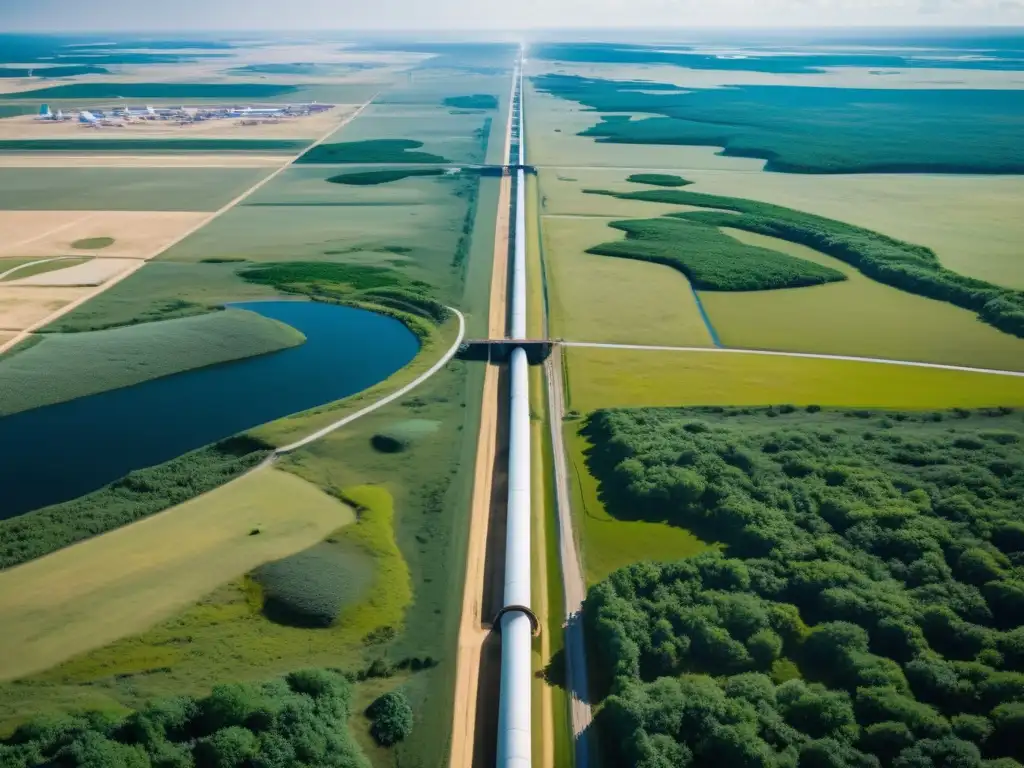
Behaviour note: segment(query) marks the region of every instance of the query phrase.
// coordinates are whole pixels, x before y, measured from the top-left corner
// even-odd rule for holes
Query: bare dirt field
[[[318,542],[329,533],[356,520],[351,509],[295,475],[264,467],[198,498],[140,522],[94,538],[0,574],[0,649],[0,679],[11,679],[48,668],[75,655],[144,630],[223,584],[266,562],[290,555]]]
[[[183,234],[210,215],[203,212],[100,211],[96,212],[68,211],[0,211],[0,256],[35,257],[44,258],[59,255],[101,255],[106,258],[148,259],[161,251]],[[71,245],[80,240],[102,237],[114,238],[113,244],[97,252],[75,250]]]
[[[120,155],[69,155],[61,153],[36,153],[14,154],[0,153],[0,168],[71,168],[94,167],[191,168],[274,167],[281,164],[282,156],[268,155],[242,154],[221,155],[213,154]]]
[[[34,116],[19,116],[0,120],[0,140],[49,139],[147,139],[188,138],[219,139],[274,138],[299,139],[319,137],[339,121],[357,111],[359,104],[343,104],[325,112],[304,117],[285,118],[255,125],[245,125],[242,119],[230,118],[200,122],[182,126],[175,121],[137,121],[122,127],[107,127],[96,129],[79,124],[76,120],[62,122],[37,120]],[[281,107],[280,103],[265,106]],[[255,108],[261,105],[250,104]]]
[[[119,258],[95,258],[83,263],[10,281],[7,285],[16,286],[94,286],[99,285],[128,269],[141,265],[142,261]]]
[[[55,287],[15,287],[5,284],[0,290],[0,331],[20,331],[44,319],[54,312],[89,293],[89,288]]]

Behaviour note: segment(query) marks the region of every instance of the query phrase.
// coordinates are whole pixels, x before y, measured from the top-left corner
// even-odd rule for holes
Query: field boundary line
[[[380,90],[338,124],[333,126],[323,135],[296,155],[289,155],[281,166],[216,211],[207,216],[165,245],[159,247],[147,256],[143,256],[139,262],[100,286],[30,325],[0,346],[0,354],[20,343],[37,330],[51,323],[102,293],[133,274],[150,261],[158,257],[235,207],[252,195],[291,166],[306,153],[323,143],[335,133],[360,115],[380,95]]]
[[[981,368],[929,362],[879,358],[770,350],[717,347],[698,347],[618,344],[614,343],[559,341],[555,341],[562,346],[569,347],[630,350],[643,351],[690,352],[730,354],[743,354],[769,356],[848,361],[957,371],[1015,377],[1024,377],[1024,371]]]
[[[394,392],[355,412],[291,444],[277,448],[274,452],[273,456],[285,455],[305,446],[400,398],[434,375],[454,357],[464,339],[466,326],[465,317],[459,310],[448,307],[458,317],[459,329],[456,340],[440,359],[430,368],[415,379]]]
[[[37,241],[44,239],[49,236],[72,227],[75,225],[93,218],[97,215],[96,212],[89,212],[79,218],[64,223],[42,233],[20,241],[11,245],[5,246],[0,250],[3,253],[11,253],[24,246]],[[4,276],[0,274],[0,279]]]

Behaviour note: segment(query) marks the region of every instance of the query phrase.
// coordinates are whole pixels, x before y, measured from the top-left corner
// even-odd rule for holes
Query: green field
[[[158,139],[132,138],[128,139],[44,139],[0,140],[0,153],[50,152],[79,153],[97,152],[133,155],[203,153],[215,154],[234,153],[278,153],[286,155],[297,154],[309,145],[310,141],[301,139],[209,139],[187,138]]]
[[[247,282],[236,275],[241,265],[237,263],[183,263],[156,261],[147,264],[131,275],[43,329],[49,333],[67,333],[102,330],[113,327],[208,313],[229,302],[278,296],[272,288]]]
[[[846,264],[799,244],[738,230],[727,230],[734,238],[754,246],[773,249],[831,267],[847,275],[845,282],[802,289],[745,293],[701,292],[701,299],[724,346],[795,351],[924,361],[988,368],[1024,370],[1024,341],[979,322],[970,311],[912,294],[873,281]]]
[[[408,104],[374,103],[330,138],[325,146],[336,141],[353,142],[414,141],[422,143],[422,147],[409,148],[435,157],[432,159],[404,158],[394,153],[380,157],[357,157],[343,162],[424,162],[483,163],[491,132],[491,121],[500,119],[498,115],[490,112],[470,111],[453,114],[438,101],[432,104]]]
[[[110,237],[94,237],[77,240],[71,243],[71,247],[77,250],[101,250],[114,244],[115,239]]]
[[[5,99],[19,100],[92,99],[147,98],[152,100],[163,99],[226,99],[231,100],[244,99],[255,100],[293,95],[298,90],[295,86],[245,83],[90,83],[67,84],[3,95]]]
[[[550,328],[552,337],[580,341],[687,346],[711,346],[711,339],[685,275],[664,265],[588,254],[586,249],[616,233],[606,226],[608,219],[547,216],[542,218],[546,283]]]
[[[58,259],[32,262],[32,260],[0,260],[0,273],[18,266],[18,262],[25,265],[3,278],[1,282],[8,282],[48,272],[62,269],[84,263],[90,259],[86,257],[66,257]]]
[[[155,211],[215,211],[257,183],[271,169],[261,168],[9,168],[0,168],[0,210],[89,210],[96,211],[119,210]]]
[[[1024,405],[1024,377],[995,375],[885,364],[723,352],[663,352],[577,348],[566,349],[569,400],[567,407],[584,414],[600,408],[699,405],[755,405],[782,404],[915,409]]]
[[[301,344],[304,339],[301,333],[283,324],[249,311],[230,309],[208,315],[156,322],[102,331],[72,334],[47,334],[39,344],[0,362],[0,416],[138,383],[179,372],[266,353]]]

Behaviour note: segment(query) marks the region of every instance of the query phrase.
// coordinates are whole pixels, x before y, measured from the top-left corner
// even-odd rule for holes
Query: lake
[[[293,326],[308,337],[305,344],[277,352],[182,373],[0,418],[0,520],[89,493],[139,468],[158,464],[210,443],[276,419],[346,397],[373,386],[409,363],[420,349],[416,336],[394,318],[345,306],[303,301],[259,301],[232,304]]]

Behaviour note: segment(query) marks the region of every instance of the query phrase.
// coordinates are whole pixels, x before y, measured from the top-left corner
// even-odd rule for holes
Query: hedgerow
[[[646,190],[624,193],[587,190],[596,194],[606,194],[625,199],[722,209],[736,212],[703,211],[675,213],[663,218],[672,218],[707,227],[731,227],[779,238],[811,247],[855,267],[868,277],[908,292],[947,302],[977,312],[981,320],[1007,333],[1024,338],[1024,291],[1005,288],[946,269],[931,249],[911,244],[853,225],[776,205],[738,198],[676,190]]]
[[[588,249],[587,253],[648,261],[668,265],[684,273],[696,289],[724,291],[747,291],[802,287],[846,280],[846,276],[839,271],[776,251],[745,244],[720,231],[718,227],[665,217],[657,219],[614,221],[609,226],[627,232],[626,239],[602,244]]]

